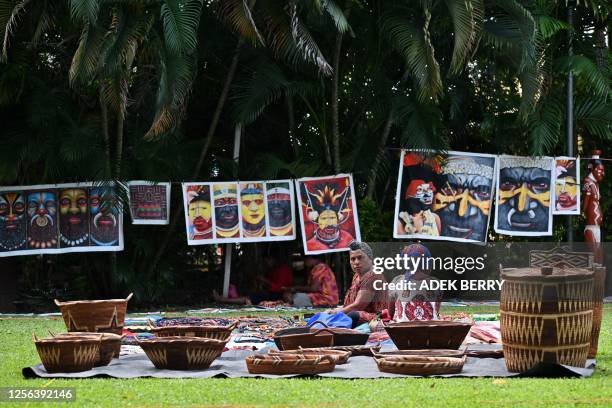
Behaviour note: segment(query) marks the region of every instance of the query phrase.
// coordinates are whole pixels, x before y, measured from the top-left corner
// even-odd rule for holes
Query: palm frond
[[[101,63],[100,57],[105,37],[105,31],[98,26],[85,23],[83,27],[78,47],[73,57],[69,72],[69,80],[72,86],[79,82],[84,83],[93,79],[95,76]]]
[[[191,52],[196,49],[198,40],[197,35],[197,31],[200,19],[200,15],[202,7],[202,0],[164,0],[161,9],[161,16],[163,23],[166,46],[173,52],[177,53],[186,52]]]
[[[253,45],[261,44],[264,45],[264,41],[262,36],[258,29],[248,4],[247,0],[224,0],[218,2],[216,10],[218,16],[223,20],[228,23],[233,30],[239,33]]]
[[[95,24],[97,20],[98,15],[100,8],[101,0],[70,0],[70,9],[72,18],[91,24]]]
[[[327,12],[327,13],[334,23],[338,31],[342,33],[348,33],[352,36],[354,36],[353,30],[349,24],[347,19],[343,11],[339,5],[335,1],[331,0],[314,0],[316,3],[321,3],[321,9]]]
[[[527,130],[529,139],[530,151],[531,155],[543,155],[555,150],[554,148],[558,142],[561,132],[561,125],[564,115],[564,110],[563,103],[557,99],[550,98],[543,103],[539,104],[539,109],[534,112],[529,118]]]
[[[25,10],[25,8],[31,0],[19,0],[15,1],[7,0],[2,0],[0,3],[0,29],[3,35],[2,58],[1,56],[0,61],[6,61],[8,54],[9,41],[15,30],[20,16]]]
[[[451,72],[455,74],[459,73],[463,68],[464,64],[468,61],[477,47],[478,39],[482,29],[484,14],[484,4],[482,0],[446,0],[446,4],[450,13],[453,22],[454,44],[453,54],[451,64]]]
[[[290,18],[290,30],[293,41],[296,47],[302,55],[305,60],[314,63],[324,75],[329,75],[332,73],[332,69],[326,60],[315,41],[312,37],[308,29],[304,25],[298,15],[296,2],[292,0],[288,3],[287,7]]]
[[[577,98],[575,105],[575,118],[576,122],[579,127],[586,128],[591,135],[596,136],[604,140],[612,140],[612,103],[604,99],[596,98]]]
[[[547,39],[552,37],[561,31],[571,29],[571,27],[566,21],[560,20],[548,15],[536,14],[534,16],[538,30],[541,34],[543,39]]]
[[[605,97],[611,94],[611,76],[601,71],[598,67],[596,63],[586,56],[582,55],[575,55],[561,58],[555,62],[555,66],[558,71],[568,73],[570,68],[579,81],[583,82],[586,90],[591,91],[600,96]]]

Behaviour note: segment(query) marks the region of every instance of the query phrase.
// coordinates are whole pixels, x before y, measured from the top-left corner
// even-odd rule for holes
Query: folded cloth
[[[311,325],[317,322],[323,323],[329,327],[342,328],[352,328],[352,319],[344,313],[340,312],[335,314],[323,313],[317,313],[315,314],[307,320],[307,324]]]
[[[469,337],[481,342],[490,343],[501,343],[501,332],[499,324],[499,321],[494,322],[490,321],[477,321],[471,328],[469,333]]]

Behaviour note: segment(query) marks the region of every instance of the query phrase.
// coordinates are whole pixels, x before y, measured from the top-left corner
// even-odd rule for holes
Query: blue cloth
[[[344,328],[351,328],[352,323],[352,319],[344,313],[340,312],[335,314],[323,313],[318,313],[314,315],[307,320],[307,323],[309,326],[316,322],[322,322],[329,327]],[[323,325],[317,324],[313,327],[323,327]]]

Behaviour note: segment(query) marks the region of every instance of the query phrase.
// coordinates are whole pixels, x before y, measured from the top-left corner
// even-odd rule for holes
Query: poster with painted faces
[[[189,245],[271,241],[295,239],[295,219],[293,205],[293,187],[290,180],[280,180],[267,182],[261,181],[194,183],[183,183],[183,192],[187,238]]]
[[[123,249],[122,212],[113,187],[95,186],[91,183],[46,185],[38,186],[25,186],[16,188],[0,188],[0,256],[7,256],[41,254],[54,254],[75,252],[119,251]]]
[[[495,184],[496,156],[492,155],[450,151],[440,155],[430,151],[403,151],[401,155],[397,188],[394,227],[394,238],[441,240],[484,244],[487,240],[489,220],[493,204]]]
[[[169,225],[169,219],[170,199],[171,187],[170,183],[156,183],[144,181],[129,181],[128,188],[130,208],[130,212],[132,219],[132,224],[143,225]]]
[[[580,187],[579,183],[580,177],[580,166],[578,158],[562,157],[555,157],[554,182],[554,197],[553,214],[558,215],[580,215]]]
[[[299,193],[300,207],[300,217],[302,224],[302,232],[305,254],[320,254],[330,252],[348,251],[350,242],[354,240],[361,241],[356,203],[354,192],[352,176],[345,174],[329,177],[303,178],[296,181],[296,188]]]
[[[500,156],[498,174],[498,190],[496,204],[495,231],[501,234],[519,236],[541,236],[552,235],[552,202],[551,198],[553,183],[554,159],[550,157],[532,157]]]

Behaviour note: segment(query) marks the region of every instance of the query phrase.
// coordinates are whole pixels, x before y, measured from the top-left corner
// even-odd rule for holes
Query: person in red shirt
[[[289,265],[281,261],[273,255],[269,254],[263,259],[268,271],[267,276],[257,276],[258,284],[260,291],[248,294],[245,296],[233,298],[223,297],[215,290],[213,290],[213,297],[216,302],[243,305],[255,305],[263,301],[275,301],[282,300],[285,288],[293,286],[293,272]]]
[[[307,285],[291,287],[286,288],[285,301],[292,304],[296,307],[332,307],[337,305],[339,301],[339,295],[336,281],[334,273],[331,268],[318,257],[313,255],[309,255],[304,258],[304,265],[309,272],[308,275]]]

